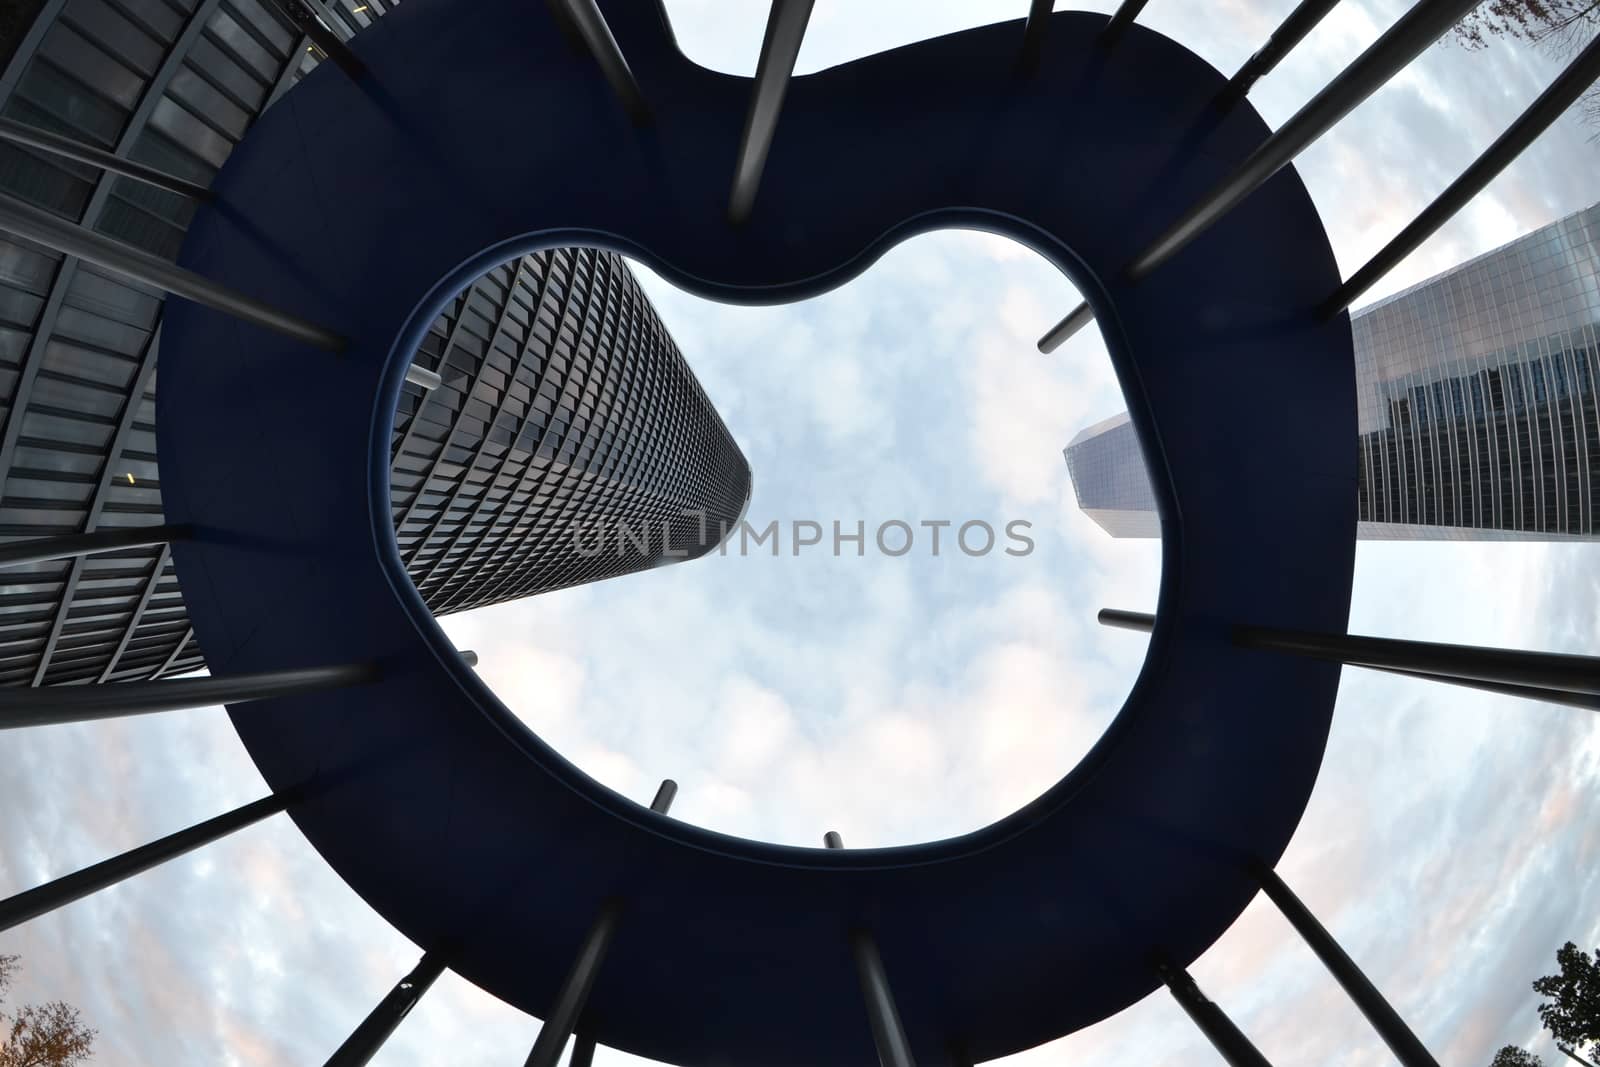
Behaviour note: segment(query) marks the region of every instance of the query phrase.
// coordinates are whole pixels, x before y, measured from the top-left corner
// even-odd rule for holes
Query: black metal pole
[[[378,679],[376,664],[346,664],[227,676],[119,683],[89,686],[0,689],[0,729],[79,722],[130,715],[153,713],[294,695],[367,683]]]
[[[1039,352],[1048,354],[1058,348],[1094,319],[1094,312],[1086,301],[1082,302],[1038,340],[1037,345]]]
[[[227,813],[19,894],[0,902],[0,932],[8,929],[184,854],[285,809],[293,798],[290,794],[276,794],[258,800]]]
[[[1136,19],[1138,15],[1147,4],[1149,0],[1123,0],[1103,31],[1100,40],[1102,44],[1107,45],[1114,43]]]
[[[156,525],[151,526],[99,529],[89,533],[30,539],[0,545],[0,568],[87,555],[126,548],[149,547],[186,539],[191,533],[190,527],[183,525]]]
[[[0,194],[0,229],[16,234],[203,305],[326,350],[341,352],[346,344],[344,338],[317,325],[228,288],[152,254],[62,218],[10,196]]]
[[[364,1067],[447,967],[444,954],[437,951],[425,953],[415,968],[398,983],[326,1062],[326,1067]]]
[[[872,1033],[881,1067],[915,1067],[911,1049],[895,1004],[881,957],[869,931],[854,928],[848,935],[849,945],[856,964]],[[836,831],[827,831],[824,836],[825,847],[832,850],[844,848],[842,838]]]
[[[650,108],[618,44],[594,0],[547,0],[556,10],[556,17],[564,26],[577,32],[635,125],[650,121]]]
[[[209,201],[214,197],[208,188],[158,169],[68,137],[9,119],[0,118],[0,138],[84,163],[198,200]]]
[[[1546,672],[1539,677],[1570,678],[1577,672],[1600,672],[1600,660],[1588,657],[1342,635],[1318,635],[1253,627],[1234,627],[1234,643],[1249,647],[1294,652],[1356,666],[1518,697],[1590,709],[1600,710],[1600,697],[1594,694],[1595,681],[1577,687],[1520,681],[1507,675],[1514,668],[1531,678],[1534,670]],[[1149,633],[1153,628],[1154,616],[1145,613],[1103,608],[1097,618],[1104,625]],[[1390,662],[1378,662],[1372,646],[1379,646]],[[1316,645],[1318,652],[1309,651],[1307,645]],[[1495,677],[1480,676],[1494,671]]]
[[[1242,1032],[1222,1011],[1216,1004],[1204,996],[1194,981],[1184,969],[1161,964],[1157,967],[1162,980],[1183,1009],[1231,1067],[1272,1067]]]
[[[592,1067],[596,1044],[592,1037],[578,1032],[574,1037],[572,1054],[569,1059],[568,1067]]]
[[[1343,284],[1320,310],[1325,317],[1344,309],[1424,242],[1477,195],[1600,78],[1600,38],[1595,39],[1480,157],[1389,243]]]
[[[1189,210],[1128,266],[1128,276],[1134,280],[1142,279],[1193,241],[1403,68],[1477,4],[1481,0],[1419,0],[1393,26],[1239,165],[1232,173]]]
[[[1338,4],[1340,0],[1302,0],[1258,51],[1251,56],[1237,71],[1224,91],[1221,103],[1230,104],[1245,96],[1259,79],[1272,70]]]
[[[773,0],[753,83],[750,103],[740,140],[728,211],[731,223],[741,224],[749,217],[775,132],[783,101],[804,36],[814,0]]]
[[[1439,1067],[1438,1063],[1373,984],[1273,870],[1262,864],[1256,864],[1254,871],[1265,893],[1323,963],[1389,1047],[1404,1067]]]
[[[1036,71],[1041,54],[1047,26],[1053,7],[1053,0],[1030,0],[1029,9],[1024,27],[1023,42],[1019,58],[1019,69],[1026,74]]]
[[[350,78],[359,79],[366,74],[366,68],[344,41],[335,34],[331,27],[325,25],[312,8],[299,0],[272,0],[274,5],[325,55],[337,65]]]
[[[587,934],[571,969],[525,1063],[525,1067],[555,1067],[568,1040],[573,1034],[616,930],[622,911],[622,901],[607,901]],[[666,778],[660,785],[651,805],[651,810],[663,814],[668,813],[678,790],[677,782]]]

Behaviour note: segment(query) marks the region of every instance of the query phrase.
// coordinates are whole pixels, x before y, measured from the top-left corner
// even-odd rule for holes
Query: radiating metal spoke
[[[881,1067],[915,1067],[915,1061],[895,1003],[881,956],[870,932],[857,928],[848,933],[849,946],[856,964],[871,1028]],[[843,849],[842,837],[836,831],[827,831],[824,836],[825,847],[831,850]]]
[[[0,118],[0,138],[94,166],[197,200],[208,201],[213,198],[212,192],[206,187],[86,143],[9,119]]]
[[[399,981],[326,1063],[326,1067],[364,1067],[372,1058],[446,968],[445,954],[436,950],[424,954],[414,969]]]
[[[1138,15],[1147,4],[1149,0],[1123,0],[1102,33],[1101,40],[1103,44],[1114,43],[1134,22]]]
[[[1022,47],[1020,53],[1019,68],[1026,73],[1036,70],[1041,54],[1049,20],[1053,7],[1053,0],[1030,0],[1028,15],[1025,22]]]
[[[1094,321],[1094,312],[1085,300],[1040,338],[1036,345],[1041,353],[1053,352],[1090,322]]]
[[[156,546],[188,538],[191,529],[184,525],[155,525],[151,526],[98,529],[89,533],[30,539],[0,545],[0,567],[8,567],[82,556],[123,549]]]
[[[406,370],[405,379],[426,391],[430,392],[441,387],[443,383],[441,375],[413,363]]]
[[[358,663],[235,675],[82,686],[0,689],[0,729],[80,722],[305,694],[371,682],[379,678],[376,664]]]
[[[1460,177],[1456,180],[1364,266],[1340,286],[1321,311],[1326,317],[1346,308],[1438,230],[1477,195],[1600,78],[1600,38],[1595,39],[1577,58]]]
[[[289,793],[280,793],[263,798],[230,812],[22,893],[0,902],[0,931],[3,931],[184,854],[285,809],[295,797]]]
[[[1222,1011],[1218,1006],[1201,992],[1192,977],[1182,968],[1162,964],[1157,968],[1161,978],[1175,999],[1230,1067],[1272,1067],[1269,1063],[1242,1032]]]
[[[1341,634],[1320,634],[1238,624],[1231,629],[1235,646],[1301,655],[1317,659],[1405,675],[1499,693],[1600,710],[1600,658]],[[1103,609],[1097,617],[1103,625],[1149,632],[1153,627],[1154,615],[1115,609]]]
[[[773,0],[770,10],[757,69],[752,85],[752,95],[740,141],[729,207],[729,219],[736,224],[744,223],[750,215],[775,132],[783,101],[804,36],[814,0]]]
[[[1437,1062],[1389,1003],[1329,933],[1270,867],[1257,863],[1254,872],[1264,892],[1319,958],[1405,1067],[1439,1067]]]
[[[1338,4],[1340,0],[1302,0],[1258,51],[1243,64],[1230,81],[1223,95],[1223,103],[1230,103],[1244,97],[1259,79],[1268,73]]]
[[[1473,8],[1480,0],[1421,0],[1297,113],[1133,261],[1126,272],[1132,280],[1140,280],[1186,247],[1280,170],[1343,117],[1371,95]]]
[[[579,35],[632,120],[638,125],[650,121],[649,106],[621,50],[594,0],[547,0]]]
[[[9,196],[0,195],[0,230],[6,230],[56,250],[92,262],[123,275],[317,347],[337,352],[344,349],[346,341],[335,333],[221,285],[142,250],[66,220]]]

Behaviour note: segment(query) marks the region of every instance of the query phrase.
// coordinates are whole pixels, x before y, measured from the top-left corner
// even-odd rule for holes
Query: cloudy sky
[[[940,520],[1032,523],[1030,556],[931,554],[925,541],[904,557],[728,555],[452,618],[444,625],[504,700],[590,775],[644,802],[666,775],[681,782],[675,816],[727,832],[804,845],[837,828],[853,846],[905,843],[967,831],[1015,809],[1065,774],[1115,715],[1141,661],[1143,637],[1094,625],[1099,606],[1151,607],[1159,573],[1155,543],[1115,542],[1077,513],[1060,449],[1078,428],[1124,408],[1102,345],[1090,330],[1047,358],[1033,340],[1076,301],[1069,284],[1030,252],[985,234],[949,233],[912,239],[844,289],[792,308],[726,308],[683,295],[641,269],[649,293],[750,460],[755,476],[752,522]],[[1530,988],[1563,940],[1600,944],[1600,720],[1591,714],[1348,671],[1318,789],[1279,870],[1448,1066],[1477,1067],[1505,1042],[1561,1059],[1539,1034]],[[1,936],[0,950],[25,956],[18,999],[67,998],[101,1030],[97,1064],[319,1064],[419,955],[355,896],[280,817]],[[11,733],[0,748],[0,895],[17,891],[255,798],[265,788],[221,714],[200,712]],[[1344,273],[1351,273],[1471,160],[1556,73],[1548,58],[1500,42],[1482,54],[1439,45],[1301,157],[1298,167],[1324,214]],[[1600,544],[1368,544],[1358,550],[1353,632],[1590,653],[1600,614]],[[1274,1062],[1359,1065],[1392,1063],[1387,1051],[1272,907],[1259,900],[1191,970]],[[1597,197],[1600,149],[1569,117],[1370,296],[1379,297],[1580,208]],[[539,1024],[447,974],[378,1056],[383,1065],[520,1063]],[[799,63],[802,73],[1025,9],[988,0],[819,0]],[[1020,1065],[1217,1062],[1182,1013],[1159,992],[1103,1024],[1014,1058]],[[1397,17],[1401,0],[1347,0],[1251,98],[1277,125]],[[1292,0],[1153,0],[1140,22],[1183,41],[1223,70],[1235,70],[1292,7]],[[752,73],[766,12],[751,0],[668,0],[682,47],[707,67]]]

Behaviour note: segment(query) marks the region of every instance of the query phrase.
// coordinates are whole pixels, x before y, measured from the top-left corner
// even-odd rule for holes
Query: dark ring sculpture
[[[166,515],[196,533],[172,547],[200,644],[218,674],[376,659],[385,674],[373,685],[257,703],[232,712],[239,735],[275,790],[315,778],[319,787],[290,810],[310,842],[377,912],[487,991],[542,1018],[599,908],[619,900],[621,921],[582,1023],[602,1043],[675,1064],[870,1064],[875,1056],[849,947],[851,929],[871,929],[920,1063],[947,1062],[952,1046],[978,1061],[1025,1049],[1108,1016],[1157,987],[1154,959],[1187,964],[1231,924],[1258,888],[1248,863],[1277,861],[1307,803],[1327,738],[1339,666],[1233,648],[1226,629],[1234,621],[1343,634],[1347,619],[1355,534],[1354,387],[1349,324],[1312,314],[1341,281],[1320,220],[1297,175],[1286,169],[1157,273],[1133,285],[1119,275],[1126,262],[1268,134],[1250,106],[1211,107],[1226,79],[1179,44],[1132,25],[1107,55],[1098,14],[1053,15],[1035,73],[1018,72],[1020,21],[929,41],[793,80],[750,221],[730,226],[725,208],[750,82],[701,69],[681,55],[653,4],[609,2],[605,15],[651,107],[652,123],[634,126],[594,64],[529,0],[404,4],[354,42],[367,75],[355,82],[327,64],[270,110],[230,158],[188,232],[185,266],[341,332],[352,343],[334,356],[179,300],[166,312],[158,419]],[[493,264],[544,245],[590,243],[638,257],[688,290],[726,301],[793,302],[845,283],[896,241],[948,226],[984,228],[1023,241],[1069,274],[1093,305],[1153,471],[1165,529],[1159,614],[1145,666],[1121,713],[1082,764],[1027,808],[966,836],[904,848],[825,851],[742,841],[656,815],[594,782],[528,731],[460,661],[405,575],[393,540],[387,483],[392,409],[413,348],[446,297]]]

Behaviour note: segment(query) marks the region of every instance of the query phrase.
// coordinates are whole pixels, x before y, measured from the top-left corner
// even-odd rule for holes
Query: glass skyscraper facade
[[[443,614],[664,562],[661,550],[580,556],[569,530],[576,522],[675,522],[671,546],[692,556],[715,546],[682,510],[704,509],[711,530],[737,518],[750,490],[748,466],[630,272],[617,256],[589,249],[559,249],[504,264],[467,288],[434,324],[415,359],[444,382],[431,392],[405,384],[393,436],[392,503],[401,554],[430,607]],[[71,257],[0,232],[0,538],[15,540],[163,523],[154,420],[163,293]],[[0,117],[76,139],[206,186],[257,117],[322,59],[306,37],[268,0],[46,0],[0,52],[11,55],[0,78]],[[0,686],[76,684],[149,678],[203,667],[168,549],[157,545],[0,570]],[[185,197],[0,139],[0,191],[161,257],[175,257],[194,207]],[[395,0],[333,0],[310,5],[347,39],[395,6]]]
[[[1600,493],[1600,412],[1595,375],[1600,371],[1600,209],[1599,203],[1352,314],[1358,397],[1359,535],[1368,539],[1507,540],[1594,539],[1597,529],[1596,498]],[[1123,414],[1079,432],[1064,452],[1080,507],[1115,537],[1159,537],[1154,498],[1134,430]]]

